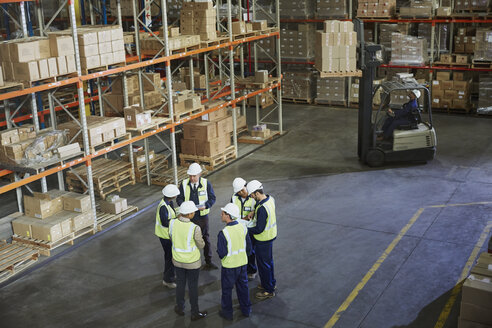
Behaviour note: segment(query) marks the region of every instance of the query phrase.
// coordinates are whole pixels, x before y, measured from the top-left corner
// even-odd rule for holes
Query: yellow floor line
[[[428,208],[436,208],[453,207],[463,206],[480,205],[485,205],[492,204],[492,202],[488,201],[486,201],[482,202],[465,203],[459,204],[445,204],[428,206]]]
[[[379,258],[365,275],[362,279],[352,291],[342,304],[333,315],[330,319],[325,325],[324,328],[329,328],[333,327],[339,319],[341,315],[351,304],[354,301],[358,294],[364,287],[385,260],[394,249],[399,242],[412,226],[416,222],[423,212],[425,208],[420,208],[413,216],[410,220],[394,239]]]
[[[490,221],[484,229],[480,237],[470,255],[463,269],[459,279],[456,285],[452,290],[451,295],[443,309],[434,327],[435,328],[443,328],[450,314],[451,310],[462,287],[463,281],[468,275],[478,255],[478,254],[489,235],[490,231],[492,227],[492,221]]]

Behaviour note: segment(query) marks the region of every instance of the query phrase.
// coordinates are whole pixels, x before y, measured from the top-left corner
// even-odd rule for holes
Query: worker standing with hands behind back
[[[169,235],[169,222],[177,217],[174,208],[173,201],[180,193],[178,188],[175,184],[170,184],[162,189],[163,197],[158,206],[156,214],[155,233],[158,236],[164,251],[164,262],[163,285],[169,288],[176,288],[175,279],[175,273],[174,266],[172,262],[172,253],[171,248],[172,244]]]
[[[251,249],[251,244],[247,228],[236,220],[240,217],[240,212],[238,206],[232,203],[228,203],[222,210],[221,219],[226,225],[222,231],[218,233],[217,244],[217,252],[222,263],[221,276],[221,282],[222,294],[220,316],[227,320],[233,320],[232,294],[232,290],[235,286],[242,314],[248,318],[251,312],[251,304],[249,296],[247,270],[248,256]]]
[[[192,163],[189,167],[187,173],[190,178],[183,180],[179,188],[180,194],[177,198],[178,205],[180,205],[186,201],[193,201],[198,209],[191,221],[195,224],[199,226],[202,232],[202,236],[205,243],[204,251],[205,265],[201,268],[205,270],[217,269],[218,267],[211,262],[212,254],[209,237],[209,220],[208,215],[212,206],[214,205],[216,198],[212,186],[208,180],[201,177],[202,170],[200,165],[197,163]]]
[[[274,275],[273,248],[273,242],[277,236],[277,228],[275,208],[275,200],[269,195],[265,195],[262,184],[256,180],[252,180],[247,185],[247,191],[249,195],[255,199],[256,203],[255,212],[256,226],[248,228],[249,232],[253,235],[255,246],[255,251],[259,274],[261,283],[258,287],[259,291],[256,295],[256,298],[261,299],[271,298],[275,296],[276,282]]]

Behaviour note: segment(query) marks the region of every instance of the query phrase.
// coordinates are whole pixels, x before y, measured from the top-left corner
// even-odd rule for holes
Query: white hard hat
[[[186,201],[182,203],[179,209],[180,214],[184,214],[184,215],[193,213],[197,211],[198,211],[198,209],[193,201]]]
[[[421,94],[421,92],[419,90],[415,89],[411,91],[416,97],[416,98],[420,98]]]
[[[189,175],[197,175],[201,173],[202,172],[202,168],[201,168],[200,164],[196,163],[192,163],[189,167],[187,173]]]
[[[245,187],[246,183],[247,182],[243,179],[239,177],[238,177],[234,179],[233,183],[233,187],[234,193],[236,193],[240,191]]]
[[[167,184],[162,190],[162,194],[166,197],[170,198],[178,196],[180,193],[180,192],[177,186],[173,184]]]
[[[258,190],[263,188],[262,184],[257,180],[251,180],[247,185],[247,191],[249,195]]]
[[[239,208],[236,204],[232,203],[229,203],[224,207],[220,209],[231,216],[231,218],[236,219],[240,217],[240,212]]]

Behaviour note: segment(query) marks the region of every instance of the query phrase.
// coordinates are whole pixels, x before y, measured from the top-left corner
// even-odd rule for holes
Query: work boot
[[[162,281],[163,286],[167,287],[171,289],[177,288],[176,287],[176,283],[174,282],[170,282]]]
[[[256,273],[250,273],[252,274],[248,274],[248,280],[252,281],[253,280],[256,278]]]
[[[260,283],[256,288],[260,291],[265,291],[265,289]],[[276,286],[274,286],[274,290],[276,290]]]
[[[192,314],[191,317],[191,321],[195,321],[206,317],[208,314],[208,312],[206,311],[202,312],[199,312],[195,314]]]
[[[174,308],[175,313],[180,316],[184,316],[185,314],[183,310],[181,309],[176,305]]]
[[[233,317],[232,315],[228,315],[221,310],[219,312],[219,316],[226,320],[231,321],[233,321]]]
[[[275,296],[275,292],[269,293],[265,291],[261,291],[255,294],[256,298],[262,300],[270,298],[273,298]]]

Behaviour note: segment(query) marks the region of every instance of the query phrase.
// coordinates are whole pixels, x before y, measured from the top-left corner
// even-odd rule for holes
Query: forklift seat
[[[402,130],[409,130],[418,129],[418,124],[422,122],[422,118],[420,110],[416,108],[412,110],[411,115],[409,118],[409,123],[400,125],[395,129]]]

